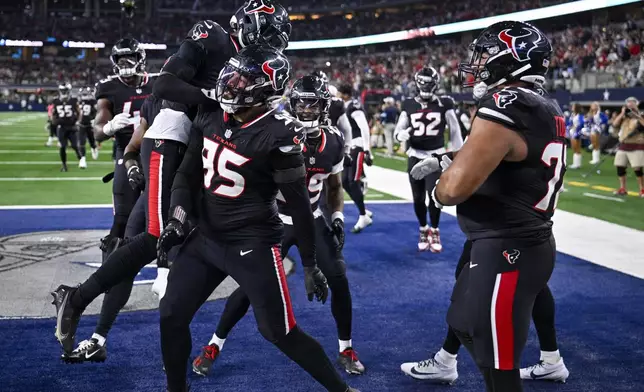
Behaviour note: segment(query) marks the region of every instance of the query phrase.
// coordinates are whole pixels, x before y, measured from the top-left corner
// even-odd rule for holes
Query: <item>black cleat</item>
[[[70,302],[73,293],[78,289],[70,286],[60,285],[56,290],[51,293],[54,298],[52,302],[56,308],[57,321],[55,335],[62,346],[65,354],[71,354],[74,347],[75,334],[82,312],[80,309],[73,308]]]
[[[92,337],[91,339],[80,342],[77,348],[70,354],[63,354],[61,358],[64,362],[69,363],[96,362],[104,362],[107,357],[107,352],[105,347],[98,344],[98,340]]]
[[[193,372],[199,375],[206,377],[208,374],[214,362],[220,353],[220,348],[214,343],[203,347],[201,354],[194,359],[192,365]]]
[[[122,238],[113,236],[109,233],[106,237],[101,238],[99,247],[102,252],[102,262],[104,263],[111,254],[122,244],[123,240]]]
[[[357,375],[361,375],[365,372],[365,368],[358,358],[357,354],[352,348],[348,348],[341,352],[337,360],[338,364],[342,366],[347,373]]]
[[[63,172],[68,172],[67,164],[66,166],[65,164],[61,167],[60,171]]]

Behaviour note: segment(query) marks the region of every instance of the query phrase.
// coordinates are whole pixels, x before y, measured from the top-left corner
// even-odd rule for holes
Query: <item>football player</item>
[[[149,124],[153,122],[161,107],[161,101],[152,94],[145,99],[140,112],[140,122],[124,152],[124,161],[130,186],[137,190],[145,190],[136,203],[129,217],[126,232],[126,240],[106,258],[102,266],[79,287],[79,291],[82,295],[82,302],[77,313],[79,318],[83,309],[102,293],[106,292],[97,325],[91,338],[80,342],[71,353],[65,352],[62,357],[64,361],[73,363],[89,361],[94,362],[103,362],[107,357],[106,342],[108,333],[120,311],[125,305],[130,296],[135,277],[142,267],[156,259],[156,243],[169,207],[169,198],[172,181],[186,147],[184,143],[169,139],[143,139]],[[161,265],[158,269],[159,278],[153,286],[153,291],[162,292],[168,270],[167,265]],[[141,162],[143,169],[139,165],[139,150],[143,150]],[[163,153],[167,151],[171,152],[169,160]]]
[[[47,114],[48,112],[47,122],[45,126],[45,129],[48,133],[49,134],[47,142],[46,141],[45,146],[50,147],[53,145],[54,141],[57,141],[56,129],[53,127],[52,122],[53,113],[54,107],[53,103],[49,103],[47,107]]]
[[[433,189],[440,175],[440,170],[419,180],[412,177],[409,171],[419,162],[435,154],[446,153],[445,128],[449,126],[452,149],[458,150],[463,143],[460,127],[454,109],[454,100],[450,97],[436,95],[440,80],[440,75],[433,67],[425,66],[415,74],[414,78],[418,93],[417,97],[405,100],[402,105],[400,115],[393,135],[398,141],[407,143],[408,167],[409,180],[412,190],[414,210],[420,226],[419,232],[418,250],[438,253],[442,251],[439,226],[441,212],[430,198],[429,206],[426,201]],[[431,226],[427,226],[427,216],[429,212]]]
[[[316,249],[318,265],[328,281],[328,285],[332,294],[331,310],[336,322],[339,341],[339,353],[338,362],[348,374],[363,374],[365,369],[353,348],[351,337],[352,315],[352,304],[344,259],[341,251],[344,244],[344,228],[342,175],[344,155],[344,138],[336,128],[325,125],[330,99],[326,82],[315,75],[303,77],[295,82],[290,93],[290,106],[307,136],[303,149],[304,161],[307,172],[306,181],[316,226]],[[224,344],[229,332],[244,315],[250,306],[250,300],[239,287],[229,298],[216,330],[209,344],[203,347],[201,354],[193,360],[193,372],[206,376]],[[277,200],[280,217],[285,226],[285,234],[281,244],[281,256],[285,256],[293,245],[299,245],[293,224],[293,212],[283,196],[278,193]],[[329,226],[319,207],[321,197],[325,194],[322,188],[326,188],[327,204],[332,211],[332,222]]]
[[[101,142],[113,137],[116,149],[113,185],[114,218],[110,233],[101,240],[101,248],[103,252],[104,258],[116,248],[124,236],[129,215],[140,193],[138,189],[133,189],[129,186],[126,169],[123,163],[124,150],[131,138],[135,126],[140,123],[140,112],[143,102],[151,93],[157,75],[145,73],[146,61],[146,53],[137,40],[130,38],[125,38],[118,41],[114,46],[110,57],[115,74],[99,82],[96,87],[97,112],[94,124],[94,133],[96,142]]]
[[[95,90],[91,87],[84,87],[80,91],[79,113],[80,111],[78,140],[79,150],[82,156],[81,161],[84,166],[86,166],[86,146],[85,148],[86,141],[89,141],[91,151],[92,159],[97,160],[99,154],[93,132],[92,124],[96,116],[96,107]],[[82,166],[80,162],[78,166]]]
[[[59,152],[62,165],[61,172],[68,172],[66,149],[68,141],[75,152],[81,164],[82,162],[80,153],[77,147],[77,134],[76,122],[79,116],[77,99],[71,96],[71,85],[68,83],[59,86],[59,96],[53,101],[52,122],[52,127],[56,130],[59,144],[60,144]],[[80,168],[87,168],[82,166],[79,163]]]
[[[364,164],[371,166],[370,140],[369,125],[364,111],[361,104],[356,100],[352,98],[352,87],[348,84],[340,87],[338,91],[343,102],[344,113],[339,117],[337,125],[340,130],[344,133],[346,142],[346,150],[350,158],[343,172],[343,186],[357,207],[360,215],[357,222],[352,229],[352,233],[358,233],[372,224],[372,213],[366,209],[364,201]]]
[[[161,343],[169,391],[184,391],[186,380],[185,370],[191,347],[190,322],[196,312],[212,292],[229,274],[237,281],[253,307],[260,333],[299,365],[328,390],[342,392],[351,390],[334,369],[319,343],[305,333],[296,325],[283,266],[279,242],[283,233],[283,225],[278,214],[276,198],[279,191],[290,207],[303,265],[308,298],[324,301],[328,295],[326,279],[316,264],[315,249],[315,224],[305,180],[306,172],[302,152],[304,135],[294,129],[293,121],[270,109],[270,97],[282,95],[290,74],[289,62],[276,48],[248,46],[230,59],[221,71],[214,96],[218,102],[201,106],[192,127],[188,149],[173,184],[169,223],[161,234],[158,245],[158,260],[165,260],[167,250],[185,240],[171,269],[166,293],[160,305],[161,321]],[[186,238],[186,218],[195,215],[197,228]],[[200,196],[195,204],[194,192]]]
[[[436,206],[456,205],[459,224],[472,243],[470,263],[458,276],[447,317],[450,327],[475,360],[483,376],[488,391],[522,392],[519,362],[526,340],[535,298],[545,289],[553,270],[556,250],[551,221],[566,168],[566,130],[564,117],[558,105],[543,95],[542,88],[552,52],[548,38],[534,26],[525,22],[506,21],[496,23],[483,30],[471,46],[472,59],[459,65],[461,81],[471,74],[471,81],[462,85],[467,88],[484,82],[488,91],[480,100],[468,140],[458,152],[439,156],[445,170],[431,196]],[[428,167],[437,164],[438,158],[428,158],[417,165]]]
[[[581,141],[586,135],[588,131],[585,125],[585,118],[581,111],[581,106],[577,103],[573,103],[571,107],[571,114],[569,120],[569,127],[568,131],[570,136],[571,145],[574,153],[573,156],[573,162],[569,169],[578,169],[582,166]]]

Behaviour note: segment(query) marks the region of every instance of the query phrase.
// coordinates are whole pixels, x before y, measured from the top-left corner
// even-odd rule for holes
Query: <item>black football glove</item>
[[[143,191],[145,188],[145,180],[144,176],[139,167],[138,164],[131,164],[127,170],[127,175],[129,183],[132,189],[136,191],[139,190]]]
[[[305,281],[305,286],[307,294],[308,300],[312,302],[314,295],[318,302],[325,303],[328,296],[328,287],[326,278],[317,266],[312,267],[304,267]]]
[[[364,154],[364,164],[366,164],[368,166],[372,166],[373,162],[372,156],[370,151],[365,151]]]
[[[348,167],[351,166],[353,160],[351,156],[349,154],[345,154],[344,157],[343,165],[344,167]]]
[[[336,249],[338,252],[342,251],[345,242],[344,223],[342,219],[337,218],[333,220],[331,226],[332,230],[337,240]]]
[[[171,248],[182,243],[185,237],[184,226],[187,215],[181,206],[174,206],[171,211],[168,223],[160,235],[157,244],[157,264],[159,267],[168,268],[168,253]]]

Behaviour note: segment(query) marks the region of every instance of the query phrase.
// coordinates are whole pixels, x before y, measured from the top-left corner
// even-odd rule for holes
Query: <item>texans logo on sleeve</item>
[[[523,62],[530,60],[530,53],[543,39],[537,30],[527,27],[518,27],[520,28],[506,29],[499,33],[498,37],[507,47],[511,52],[512,56],[517,60]]]
[[[501,109],[504,109],[510,104],[518,98],[516,93],[514,91],[506,90],[501,90],[493,94],[493,96],[496,106]]]
[[[281,58],[277,58],[272,60],[267,61],[262,64],[262,70],[269,78],[271,82],[273,87],[276,91],[284,88],[289,77],[290,66],[288,62]]]
[[[262,13],[272,14],[275,12],[275,8],[273,5],[267,6],[264,0],[257,0],[251,2],[244,8],[244,12],[247,14],[257,13],[264,12]]]
[[[196,41],[200,39],[204,39],[208,37],[208,32],[205,31],[203,26],[200,24],[196,24],[193,29],[191,36],[194,41]]]

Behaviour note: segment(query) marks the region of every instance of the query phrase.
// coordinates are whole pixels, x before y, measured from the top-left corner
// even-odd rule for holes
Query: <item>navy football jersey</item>
[[[80,116],[79,123],[83,126],[91,126],[92,122],[97,114],[96,107],[96,99],[88,99],[86,100],[81,100],[79,106]]]
[[[199,226],[215,238],[225,241],[253,240],[279,242],[283,233],[281,220],[278,215],[276,199],[278,186],[274,178],[277,163],[283,155],[301,155],[303,134],[295,129],[294,125],[288,117],[276,114],[273,108],[252,121],[242,125],[238,123],[230,116],[213,103],[207,111],[201,107],[193,122],[189,148],[192,157],[196,149],[201,149],[201,154],[196,153],[203,163],[203,183],[201,195],[194,210]]]
[[[78,102],[76,98],[70,98],[63,100],[59,98],[55,98],[53,102],[52,122],[55,126],[59,125],[63,127],[73,127],[76,123],[78,119]]]
[[[344,159],[344,136],[334,127],[323,127],[321,131],[321,136],[314,145],[308,138],[303,147],[303,154],[307,172],[306,183],[308,189],[312,212],[318,210],[320,198],[323,192],[324,181],[332,174],[336,174],[342,172]],[[277,199],[280,214],[290,217],[292,212],[282,196],[279,193]]]
[[[151,126],[155,118],[160,111],[163,100],[159,99],[154,95],[149,95],[145,100],[142,106],[141,111],[141,115],[140,113],[141,118],[145,119],[148,125],[148,127]]]
[[[451,97],[437,96],[433,100],[427,101],[418,98],[408,99],[403,102],[401,107],[402,111],[406,113],[408,120],[408,126],[412,128],[408,143],[408,147],[418,150],[425,151],[433,151],[445,147],[446,112],[450,110],[454,109],[454,102]]]
[[[330,104],[328,117],[329,115],[330,124],[335,127],[338,123],[339,118],[344,114],[344,102],[339,98],[333,98]]]
[[[507,236],[541,238],[550,236],[552,224],[551,220],[563,182],[563,178],[566,168],[566,130],[564,116],[558,105],[537,90],[518,87],[512,87],[490,92],[480,100],[476,116],[486,120],[496,122],[519,133],[527,143],[528,151],[526,159],[520,162],[512,162],[502,161],[481,186],[469,199],[457,206],[457,213],[460,226],[470,239]]]
[[[140,85],[134,87],[126,84],[117,76],[111,76],[97,83],[95,96],[96,100],[103,99],[107,99],[111,105],[111,111],[113,116],[124,112],[131,114],[130,125],[124,129],[117,131],[114,136],[117,147],[121,148],[125,148],[129,142],[135,127],[140,123],[140,111],[144,101],[152,92],[153,83],[156,79],[157,74],[145,74],[141,79]]]

